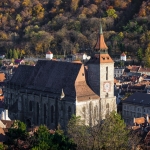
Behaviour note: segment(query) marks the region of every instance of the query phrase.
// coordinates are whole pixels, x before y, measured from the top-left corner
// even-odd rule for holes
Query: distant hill
[[[150,46],[150,0],[104,0],[58,0],[0,0],[0,50],[8,53],[10,49],[17,49],[21,51],[28,55],[43,54],[49,49],[56,55],[75,53],[81,50],[86,52],[92,50],[95,44],[99,27],[100,18],[101,18],[105,40],[109,48],[110,54],[114,57],[119,56],[121,52],[126,52],[127,56],[136,57],[138,50],[140,49],[142,53],[142,57],[144,58],[146,51]]]

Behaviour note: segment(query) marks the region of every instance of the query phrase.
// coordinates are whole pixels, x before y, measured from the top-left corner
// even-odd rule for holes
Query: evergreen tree
[[[145,55],[145,65],[146,67],[150,67],[150,44],[149,44],[146,50]]]
[[[8,55],[9,60],[10,59],[13,58],[13,53],[12,49],[10,49]]]
[[[16,50],[14,48],[13,53],[13,57],[14,59],[18,59],[18,55]]]

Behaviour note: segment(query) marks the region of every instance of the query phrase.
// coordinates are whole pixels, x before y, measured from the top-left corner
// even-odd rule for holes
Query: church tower
[[[106,114],[110,113],[112,110],[116,110],[116,98],[114,95],[114,62],[108,53],[108,48],[104,40],[104,34],[103,36],[102,26],[100,22],[100,28],[96,44],[94,48],[94,52],[90,59],[87,63],[88,69],[88,83],[91,88],[96,94],[100,96],[100,110],[101,118],[104,119]]]

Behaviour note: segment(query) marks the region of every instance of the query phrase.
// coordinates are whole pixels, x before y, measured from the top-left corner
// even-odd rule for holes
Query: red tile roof
[[[53,53],[49,50],[46,54],[51,54]]]
[[[126,56],[126,54],[124,52],[120,55],[122,56]]]

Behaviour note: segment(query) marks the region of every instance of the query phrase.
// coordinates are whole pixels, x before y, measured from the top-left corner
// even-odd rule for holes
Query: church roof
[[[25,86],[31,74],[34,69],[34,66],[23,65],[19,65],[19,66],[16,70],[13,76],[10,81],[11,84],[20,85],[18,86],[22,85],[20,86]]]
[[[86,63],[88,64],[92,63],[93,64],[108,63],[113,63],[114,62],[110,56],[109,54],[97,54],[93,55],[89,61]]]
[[[100,97],[94,93],[89,87],[86,83],[85,81],[81,81],[77,83],[76,84],[75,89],[76,87],[76,92],[77,100],[82,101],[80,100],[85,100],[86,99],[87,100],[92,99],[96,99]]]
[[[99,32],[96,44],[94,48],[95,50],[100,51],[107,50],[108,48],[104,40],[104,36],[103,35],[101,23],[100,24],[100,32]]]
[[[91,91],[89,93],[93,94],[94,96],[94,92],[92,93],[91,90],[85,82],[83,86],[80,83],[80,86],[75,84],[77,82],[81,80],[80,76],[78,79],[78,75],[81,70],[82,65],[81,63],[77,63],[63,62],[55,61],[39,60],[36,65],[34,70],[31,75],[27,85],[28,92],[30,90],[38,90],[42,92],[54,93],[60,95],[61,97],[62,91],[63,88],[64,95],[67,96],[74,98],[75,101],[77,95],[78,96],[80,97],[80,93],[79,96],[77,90],[84,88],[85,91]],[[85,93],[84,91],[84,93],[83,96]]]

